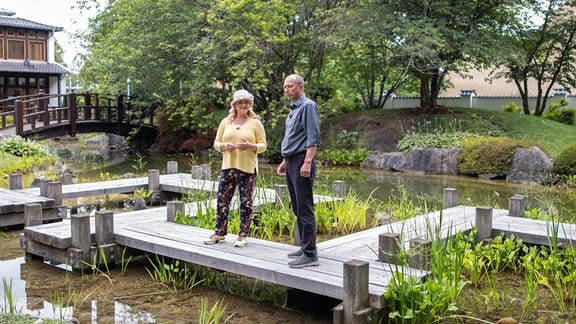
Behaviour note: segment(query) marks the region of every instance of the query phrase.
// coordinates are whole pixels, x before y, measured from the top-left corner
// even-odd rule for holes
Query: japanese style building
[[[14,97],[34,95],[40,93],[63,93],[66,85],[64,76],[70,72],[61,65],[55,62],[55,33],[63,30],[63,28],[43,24],[16,17],[14,12],[0,8],[0,100]]]

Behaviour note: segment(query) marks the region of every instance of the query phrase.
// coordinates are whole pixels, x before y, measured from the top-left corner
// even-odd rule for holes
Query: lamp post
[[[127,79],[127,95],[129,101],[131,89],[131,80],[129,76]]]

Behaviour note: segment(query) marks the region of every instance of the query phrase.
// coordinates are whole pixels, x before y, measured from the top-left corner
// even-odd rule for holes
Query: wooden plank
[[[563,246],[572,248],[576,247],[576,224],[571,224],[528,219],[524,218],[508,216],[502,216],[493,219],[493,224],[492,235],[496,236],[503,232],[508,237],[512,235],[523,240],[521,241],[532,244],[547,245],[551,243],[554,236],[558,239],[558,243],[562,244]]]
[[[221,243],[209,246],[202,243],[213,231],[171,223],[157,224],[153,227],[139,224],[121,229],[116,236],[116,241],[121,245],[190,262],[263,280],[336,298],[342,298],[342,262],[320,256],[320,266],[301,269],[288,268],[286,254],[295,248],[291,245],[250,238],[247,247],[242,249],[235,248],[231,243]],[[370,269],[371,282],[370,287],[372,306],[379,308],[384,307],[382,296],[392,274],[386,264],[372,262]],[[233,241],[237,236],[229,234],[227,240]],[[418,275],[423,276],[427,274],[422,271],[414,270]]]

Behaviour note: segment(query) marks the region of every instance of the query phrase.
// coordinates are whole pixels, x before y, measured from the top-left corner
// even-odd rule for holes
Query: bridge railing
[[[113,96],[107,96],[89,92],[81,94],[72,93],[66,94],[41,94],[30,96],[15,97],[10,99],[0,100],[0,129],[14,127],[16,135],[22,136],[28,130],[39,130],[39,128],[65,124],[69,125],[69,135],[73,137],[76,133],[76,125],[85,121],[97,121],[120,124],[125,123],[131,123],[131,117],[136,116],[138,124],[153,124],[153,115],[149,114],[147,120],[136,113],[131,112],[130,100],[125,101],[123,95]]]

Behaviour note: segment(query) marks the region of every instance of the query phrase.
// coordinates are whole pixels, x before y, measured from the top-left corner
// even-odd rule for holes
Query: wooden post
[[[394,264],[399,264],[399,258],[401,250],[401,234],[397,233],[380,233],[379,236],[378,261]]]
[[[443,199],[444,209],[455,207],[458,205],[459,196],[458,191],[456,188],[445,188],[443,192]]]
[[[196,166],[192,166],[191,175],[193,179],[206,180],[210,180],[211,174],[210,165],[208,164],[201,164],[203,165]]]
[[[16,172],[17,173],[10,174],[9,187],[10,190],[14,190],[21,189],[23,188],[22,179],[22,173]]]
[[[281,204],[281,205],[286,201],[287,189],[287,185],[280,185],[276,184],[275,186],[274,184],[275,192],[275,203],[277,204]]]
[[[95,229],[96,251],[98,266],[105,263],[106,267],[115,266],[115,263],[118,258],[118,247],[115,242],[114,223],[113,213],[110,211],[96,211],[95,216]]]
[[[122,123],[124,119],[124,97],[121,93],[117,98],[117,115],[116,113],[117,119],[117,124],[119,127]]]
[[[432,242],[429,240],[421,239],[417,238],[410,241],[410,249],[411,253],[408,261],[409,265],[414,268],[426,270],[430,270],[431,265],[430,261]]]
[[[374,310],[369,305],[369,262],[360,260],[351,260],[343,263],[343,301],[342,306],[334,309],[333,323],[344,324],[354,324],[367,323],[371,322]]]
[[[48,183],[53,181],[47,178],[43,178],[42,180],[41,178],[39,182],[40,196],[45,197],[49,197],[48,187]]]
[[[109,211],[95,211],[95,239],[97,245],[102,245],[116,242],[115,241],[114,226],[113,212]]]
[[[167,164],[167,174],[177,174],[178,172],[178,162],[176,161],[168,161]]]
[[[52,182],[48,182],[47,186],[47,197],[50,198],[54,199],[56,205],[58,206],[62,205],[62,182],[53,181]]]
[[[527,201],[527,197],[522,195],[515,195],[510,198],[509,203],[509,216],[518,217],[522,217],[524,213],[526,207]]]
[[[475,221],[477,229],[477,233],[476,242],[480,242],[490,238],[492,231],[492,218],[493,212],[492,208],[488,207],[477,207],[476,212]]]
[[[90,216],[86,214],[80,215],[71,215],[71,248],[69,248],[70,264],[74,269],[86,268],[91,263],[90,256],[91,239],[90,226]]]
[[[29,203],[24,205],[24,226],[26,227],[38,225],[41,225],[43,220],[42,219],[42,205],[39,203]]]
[[[182,217],[185,215],[185,207],[183,202],[181,201],[169,201],[167,204],[167,222],[174,222],[176,216],[179,211]]]
[[[22,136],[24,131],[24,114],[23,109],[22,100],[18,99],[14,101],[14,121],[15,131],[16,135]]]
[[[71,94],[70,92],[69,113],[69,134],[72,138],[76,135],[77,131],[77,127],[76,123],[78,118],[77,101],[76,94],[72,92]]]
[[[152,194],[150,198],[150,203],[153,205],[160,201],[160,171],[157,169],[152,169],[148,171],[148,190],[152,190]]]
[[[39,110],[43,112],[42,117],[43,127],[48,127],[50,124],[50,120],[49,103],[48,98],[43,98],[39,100]]]
[[[334,197],[339,198],[345,198],[347,194],[347,185],[345,181],[337,180],[333,182],[333,191]]]

